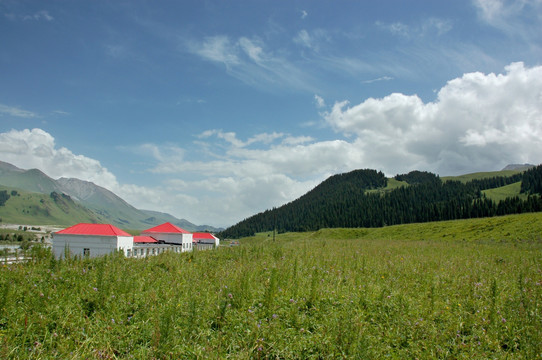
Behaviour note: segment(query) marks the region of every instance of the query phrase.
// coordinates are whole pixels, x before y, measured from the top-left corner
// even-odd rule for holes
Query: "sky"
[[[542,0],[396,1],[251,0],[120,1],[48,1],[0,0],[0,159],[24,169],[37,168],[54,178],[71,177],[91,181],[112,191],[137,208],[162,211],[198,224],[226,227],[262,211],[293,201],[333,174],[367,168],[382,171],[389,177],[419,169],[444,176],[483,171],[496,171],[511,163],[542,163]]]

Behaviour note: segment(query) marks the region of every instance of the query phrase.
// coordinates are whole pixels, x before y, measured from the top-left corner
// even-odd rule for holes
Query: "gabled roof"
[[[189,234],[191,233],[177,226],[170,223],[171,222],[167,222],[152,228],[142,231],[142,235],[144,233],[178,233]]]
[[[158,240],[157,240],[150,236],[134,236],[134,243],[158,243]]]
[[[86,235],[90,235],[113,236],[132,236],[132,235],[112,225],[108,224],[95,224],[81,223],[59,231],[55,234],[63,234]]]
[[[203,232],[197,232],[193,233],[193,239],[197,240],[202,239],[217,239],[211,233]]]

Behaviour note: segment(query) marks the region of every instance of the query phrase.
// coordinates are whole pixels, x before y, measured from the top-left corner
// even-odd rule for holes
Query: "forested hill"
[[[407,174],[398,175],[392,180],[387,179],[383,173],[375,170],[357,170],[347,173],[332,176],[298,199],[280,207],[260,213],[244,220],[220,233],[221,238],[235,238],[252,235],[258,232],[276,230],[280,232],[293,231],[311,231],[323,228],[346,227],[379,227],[387,225],[484,217],[517,213],[542,211],[542,164],[527,171],[508,176],[497,176],[463,182],[455,180],[442,181],[437,175],[427,172],[414,171]],[[521,193],[497,202],[484,195],[483,191],[521,183]],[[388,186],[388,181],[394,183],[396,187]]]

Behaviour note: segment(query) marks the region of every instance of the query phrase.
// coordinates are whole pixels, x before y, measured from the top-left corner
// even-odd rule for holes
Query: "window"
[[[90,255],[90,249],[88,248],[84,248],[83,253],[83,254],[85,257],[89,257]]]
[[[131,257],[131,250],[129,249],[126,250],[126,255],[127,257]]]

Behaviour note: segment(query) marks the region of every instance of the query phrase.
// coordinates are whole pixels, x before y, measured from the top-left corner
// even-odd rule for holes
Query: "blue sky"
[[[198,224],[229,226],[253,214],[295,199],[332,174],[363,168],[382,170],[389,176],[417,169],[447,175],[497,170],[509,163],[542,162],[542,0],[410,1],[94,1],[0,1],[0,159],[23,168],[39,168],[53,177],[76,177],[105,186],[139,208],[164,211]]]

